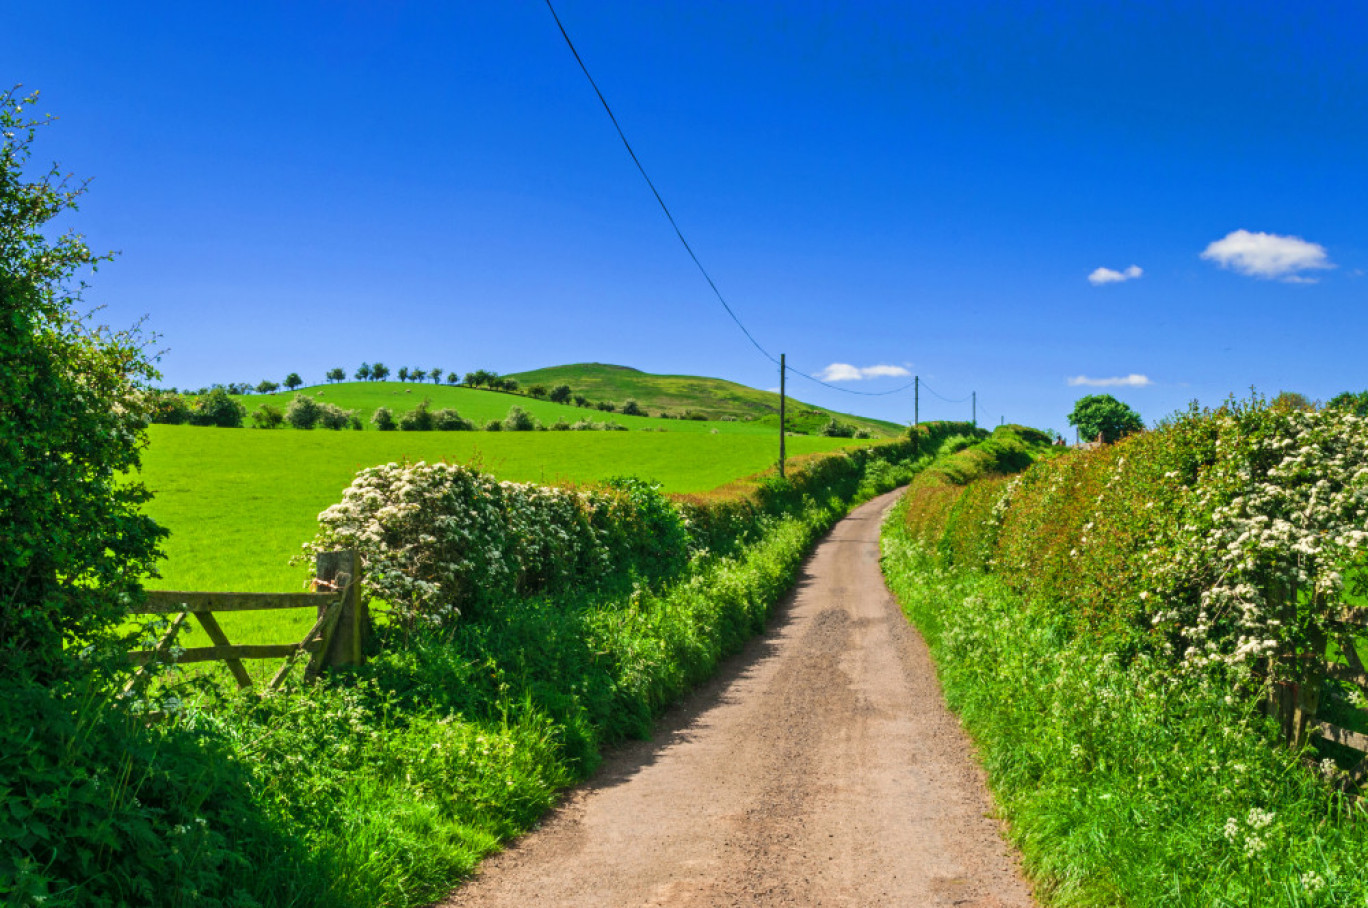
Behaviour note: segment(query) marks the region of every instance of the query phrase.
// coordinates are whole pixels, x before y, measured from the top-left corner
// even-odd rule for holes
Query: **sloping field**
[[[680,375],[655,375],[624,366],[591,363],[553,367],[510,375],[524,388],[538,384],[550,387],[564,383],[594,401],[605,400],[620,404],[629,397],[652,412],[691,409],[707,414],[711,420],[725,415],[740,419],[751,418],[777,427],[780,395],[716,378]],[[833,416],[844,422],[869,429],[879,435],[896,435],[905,428],[897,424],[824,409],[790,398],[787,404],[790,427],[805,431],[814,431]]]
[[[592,482],[628,473],[660,482],[668,492],[701,492],[773,467],[778,440],[773,435],[621,432],[454,433],[432,432],[270,431],[153,425],[144,459],[143,481],[155,494],[146,511],[172,534],[164,546],[163,576],[147,582],[150,589],[277,591],[300,590],[310,570],[287,562],[317,530],[316,514],[337,502],[359,468],[403,459],[458,462],[474,465],[503,479],[543,483]],[[865,443],[819,437],[790,437],[787,451],[795,456]],[[223,616],[230,637],[264,619],[257,612]],[[288,613],[302,636],[312,619],[301,612],[272,614],[271,623]]]
[[[519,406],[549,427],[559,419],[572,423],[585,419],[601,422],[613,422],[633,430],[645,429],[678,433],[691,433],[774,434],[777,430],[777,419],[768,426],[755,422],[699,421],[630,416],[551,402],[513,393],[423,383],[387,382],[353,382],[305,387],[298,392],[345,409],[354,409],[366,424],[366,431],[374,431],[368,420],[378,407],[389,407],[396,417],[427,399],[431,409],[451,408],[480,427],[492,419],[503,420],[512,406]],[[250,412],[265,403],[285,409],[297,392],[279,392],[274,394],[237,396]],[[659,408],[648,408],[654,415]]]

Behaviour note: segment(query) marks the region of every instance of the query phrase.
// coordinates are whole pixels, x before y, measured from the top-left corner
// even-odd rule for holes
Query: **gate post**
[[[343,592],[342,606],[335,629],[323,658],[323,666],[359,665],[365,662],[364,649],[371,630],[368,606],[361,597],[361,572],[359,555],[354,549],[334,552],[325,552],[317,554],[315,575],[323,589],[334,588]]]

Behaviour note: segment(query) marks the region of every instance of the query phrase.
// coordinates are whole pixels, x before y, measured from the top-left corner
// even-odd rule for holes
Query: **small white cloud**
[[[1132,374],[1125,376],[1098,378],[1093,378],[1083,375],[1067,378],[1068,386],[1109,387],[1145,387],[1152,384],[1151,379],[1144,374]]]
[[[1089,282],[1096,286],[1112,283],[1118,283],[1139,278],[1143,275],[1143,269],[1136,265],[1131,265],[1122,271],[1118,271],[1104,267],[1099,267],[1088,275]]]
[[[1324,247],[1295,236],[1287,236],[1239,229],[1208,245],[1201,254],[1202,258],[1247,276],[1269,279],[1278,279],[1292,283],[1315,283],[1317,279],[1299,275],[1302,271],[1334,268]]]
[[[819,373],[818,377],[822,380],[828,382],[843,381],[853,381],[883,377],[899,377],[911,375],[909,370],[901,366],[882,364],[866,367],[858,367],[843,363],[832,363]]]

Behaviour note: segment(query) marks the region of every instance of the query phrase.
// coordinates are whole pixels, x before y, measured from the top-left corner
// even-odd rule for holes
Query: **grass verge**
[[[1302,768],[1299,755],[1276,745],[1276,735],[1253,705],[1209,678],[1185,678],[1158,669],[1145,654],[1119,659],[1098,635],[1082,633],[1057,610],[1016,594],[997,576],[951,566],[909,536],[904,501],[884,524],[883,565],[890,587],[929,645],[948,701],[978,743],[993,791],[1040,896],[1049,904],[1075,906],[1307,906],[1364,904],[1368,897],[1368,819],[1360,805]]]

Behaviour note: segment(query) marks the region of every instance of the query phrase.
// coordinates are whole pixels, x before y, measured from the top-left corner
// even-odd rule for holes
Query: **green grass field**
[[[715,418],[725,415],[741,418],[749,417],[774,427],[778,424],[779,395],[720,379],[697,376],[652,374],[628,367],[595,363],[587,363],[552,367],[508,375],[526,388],[538,383],[549,388],[562,383],[593,400],[604,400],[619,403],[630,397],[651,411],[693,409]],[[814,432],[833,415],[843,422],[866,428],[879,435],[896,435],[906,428],[898,424],[825,409],[789,398],[787,415],[789,427]]]
[[[308,566],[290,566],[288,562],[317,530],[316,514],[337,502],[359,468],[404,459],[474,464],[502,479],[543,483],[599,481],[615,475],[632,474],[659,481],[668,492],[703,492],[772,467],[777,454],[774,433],[539,432],[535,433],[274,431],[153,425],[144,457],[143,481],[156,494],[145,511],[170,532],[160,578],[149,579],[148,588],[211,591],[289,591],[301,589],[311,573]],[[302,637],[312,622],[308,612],[248,612],[223,615],[222,623],[233,642],[282,642]],[[853,443],[848,440],[798,436],[787,439],[790,455],[834,450]],[[505,395],[471,391],[466,393],[507,400]],[[738,424],[710,424],[735,428]]]
[[[321,401],[356,410],[365,424],[365,431],[376,431],[369,421],[376,408],[389,407],[396,417],[428,399],[431,409],[452,408],[481,427],[492,418],[502,420],[513,406],[521,407],[548,426],[562,418],[571,423],[587,418],[599,422],[613,422],[634,430],[644,429],[672,433],[709,434],[713,432],[732,434],[774,434],[777,430],[777,419],[768,425],[758,421],[700,421],[627,416],[541,400],[522,395],[478,389],[408,382],[350,382],[301,388],[299,392]],[[297,392],[279,392],[274,394],[238,396],[250,413],[264,402],[285,409]]]

